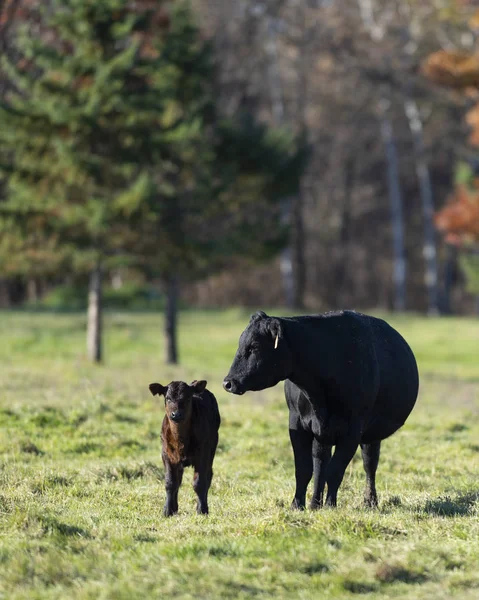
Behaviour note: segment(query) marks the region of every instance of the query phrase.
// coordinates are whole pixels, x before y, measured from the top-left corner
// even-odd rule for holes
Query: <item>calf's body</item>
[[[193,487],[197,496],[197,513],[208,514],[208,493],[213,475],[213,462],[218,442],[218,432],[220,425],[220,414],[215,396],[205,388],[206,381],[195,381],[190,386],[183,382],[171,382],[167,387],[157,383],[149,385],[152,394],[164,394],[166,412],[162,426],[162,458],[165,469],[166,500],[164,510],[165,517],[178,513],[178,493],[182,480],[185,467],[192,466],[194,470]]]
[[[293,508],[304,508],[307,487],[314,474],[314,486],[311,508],[322,507],[324,490],[327,483],[327,505],[336,505],[338,490],[346,468],[360,444],[367,482],[364,502],[370,506],[377,505],[375,478],[381,442],[402,426],[413,408],[417,397],[419,381],[416,361],[410,348],[401,335],[383,320],[351,311],[342,311],[320,315],[285,318],[269,317],[261,312],[255,314],[240,338],[238,350],[224,385],[226,390],[238,394],[251,390],[260,390],[285,380],[285,392],[289,413],[289,431],[295,459],[296,487]]]

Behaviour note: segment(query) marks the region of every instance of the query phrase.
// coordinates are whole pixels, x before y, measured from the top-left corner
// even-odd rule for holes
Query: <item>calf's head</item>
[[[238,349],[228,374],[223,383],[224,389],[229,392],[241,395],[247,391],[258,391],[275,385],[280,381],[285,379],[290,375],[292,368],[292,358],[290,350],[284,336],[281,321],[273,317],[268,317],[264,312],[260,311],[252,316],[249,324],[240,336]]]
[[[165,404],[166,414],[170,422],[177,423],[187,422],[191,418],[192,408],[192,400],[194,395],[202,392],[205,390],[207,382],[194,380],[191,385],[178,381],[171,382],[166,387],[158,383],[153,383],[149,385],[150,392],[154,395],[163,395],[165,399]]]

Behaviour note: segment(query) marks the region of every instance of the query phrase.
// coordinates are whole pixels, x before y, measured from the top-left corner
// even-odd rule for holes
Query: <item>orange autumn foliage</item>
[[[421,69],[428,78],[438,84],[448,87],[465,89],[469,87],[479,88],[479,57],[476,55],[454,50],[446,50],[442,49],[431,54],[424,62]]]
[[[479,146],[479,104],[475,104],[473,108],[468,111],[466,115],[466,121],[470,128],[471,132],[469,138],[469,143],[474,146]]]
[[[435,223],[437,228],[442,232],[446,234],[446,240],[451,243],[458,245],[467,242],[471,242],[475,243],[479,242],[479,185],[476,181],[476,190],[471,190],[463,186],[458,186],[447,204],[439,211],[435,214]]]

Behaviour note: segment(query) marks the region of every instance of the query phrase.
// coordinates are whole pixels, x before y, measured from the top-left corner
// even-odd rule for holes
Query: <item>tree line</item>
[[[4,0],[2,12],[1,113],[0,292],[21,296],[64,281],[89,279],[90,356],[100,358],[101,285],[119,273],[161,282],[164,291],[169,360],[176,360],[175,328],[179,289],[186,302],[211,305],[287,305],[316,311],[337,308],[418,310],[433,314],[471,311],[477,290],[476,239],[470,232],[475,213],[477,159],[473,134],[467,142],[466,123],[474,129],[474,98],[479,82],[475,45],[475,9],[471,3],[391,0],[330,1],[198,0],[193,7],[180,1],[152,0],[95,2],[67,0]],[[457,207],[469,215],[468,231],[457,233]]]
[[[474,302],[457,248],[446,242],[435,226],[434,214],[445,204],[467,164],[474,172],[475,156],[466,143],[464,116],[476,79],[464,95],[434,82],[423,69],[428,57],[440,49],[474,55],[475,32],[467,23],[475,10],[473,2],[423,0],[332,0],[310,1],[226,0],[222,3],[208,0],[200,1],[205,25],[221,51],[220,78],[223,91],[222,102],[229,112],[245,104],[274,124],[287,123],[296,131],[306,131],[313,154],[301,178],[300,192],[290,198],[288,217],[291,229],[290,245],[269,267],[259,266],[242,278],[242,265],[188,288],[188,296],[193,302],[230,304],[233,297],[253,306],[260,298],[264,304],[283,303],[294,295],[284,293],[292,285],[299,293],[294,303],[317,311],[340,307],[420,310],[431,314],[474,311]],[[269,283],[254,286],[254,280]]]

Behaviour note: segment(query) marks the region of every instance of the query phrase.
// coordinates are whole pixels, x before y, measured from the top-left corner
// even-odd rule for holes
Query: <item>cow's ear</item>
[[[258,311],[254,314],[251,317],[250,321],[252,322],[268,318],[268,316],[265,312],[260,310],[261,311]]]
[[[268,325],[269,330],[274,341],[274,349],[278,349],[277,348],[280,342],[283,337],[283,331],[281,323],[279,319],[275,318],[270,318]]]
[[[207,381],[205,380],[201,380],[199,381],[195,380],[191,383],[190,387],[194,388],[196,394],[197,393],[201,393],[206,389]]]
[[[164,386],[159,383],[152,383],[149,385],[149,389],[152,395],[166,395],[167,389],[168,386]]]

